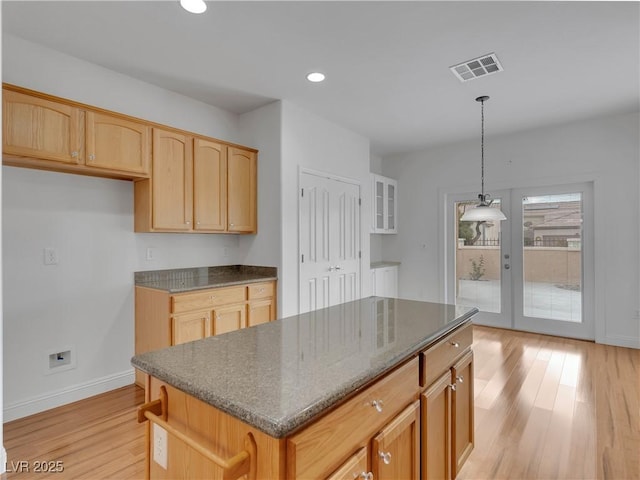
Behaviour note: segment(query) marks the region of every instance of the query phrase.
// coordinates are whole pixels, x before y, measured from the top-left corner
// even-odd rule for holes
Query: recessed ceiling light
[[[317,72],[312,72],[307,75],[307,80],[314,83],[321,82],[325,80],[325,76],[323,73]]]
[[[205,12],[207,8],[206,3],[202,0],[180,0],[180,5],[186,10],[191,13],[198,14]]]

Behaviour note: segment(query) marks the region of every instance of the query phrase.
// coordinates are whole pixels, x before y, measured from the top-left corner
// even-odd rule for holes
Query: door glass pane
[[[522,197],[523,219],[523,294],[524,316],[576,322],[582,322],[582,230],[583,210],[581,193],[560,194]]]
[[[501,221],[489,222],[485,221],[475,222],[468,222],[460,220],[466,209],[474,208],[478,201],[455,202],[456,213],[458,221],[456,227],[456,291],[456,304],[464,306],[476,306],[480,311],[496,313],[501,313],[501,248],[500,244],[501,232]],[[500,199],[495,199],[493,203],[496,208],[500,208]]]

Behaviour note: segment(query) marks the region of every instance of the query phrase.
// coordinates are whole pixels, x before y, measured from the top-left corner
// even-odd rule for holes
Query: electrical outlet
[[[153,460],[159,465],[166,470],[167,468],[167,432],[161,427],[154,423],[153,426]]]
[[[43,253],[43,259],[44,265],[57,265],[58,263],[58,257],[56,249],[52,247],[45,247]]]
[[[147,247],[146,252],[146,259],[147,261],[151,261],[155,259],[156,253],[156,248],[154,247]]]

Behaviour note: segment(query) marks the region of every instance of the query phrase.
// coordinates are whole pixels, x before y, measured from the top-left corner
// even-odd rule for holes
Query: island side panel
[[[230,458],[245,448],[244,444],[247,433],[253,434],[257,447],[257,479],[285,480],[285,440],[274,438],[219,410],[153,377],[149,377],[149,400],[154,400],[160,397],[160,386],[166,386],[168,402],[168,423],[222,458]],[[149,478],[155,480],[166,480],[180,478],[204,478],[213,480],[222,479],[222,469],[176,438],[168,434],[167,459],[167,470],[154,461],[152,426],[149,421],[146,451],[149,460]]]
[[[170,294],[166,291],[137,286],[135,286],[135,355],[167,347],[171,344],[170,301]],[[145,374],[136,369],[135,383],[144,389],[145,385]]]

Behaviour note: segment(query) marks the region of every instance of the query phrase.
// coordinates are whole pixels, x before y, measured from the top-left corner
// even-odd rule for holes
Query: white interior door
[[[447,301],[459,305],[479,307],[480,312],[473,321],[480,324],[576,338],[593,339],[595,335],[593,311],[594,274],[592,184],[572,184],[558,186],[517,189],[494,192],[495,204],[500,206],[507,217],[505,221],[491,223],[458,221],[465,208],[473,208],[476,202],[472,194],[452,195],[448,200]]]
[[[299,225],[300,251],[300,284],[299,297],[300,313],[306,312],[357,299],[360,295],[360,185],[327,176],[303,171],[300,175],[300,221]]]

